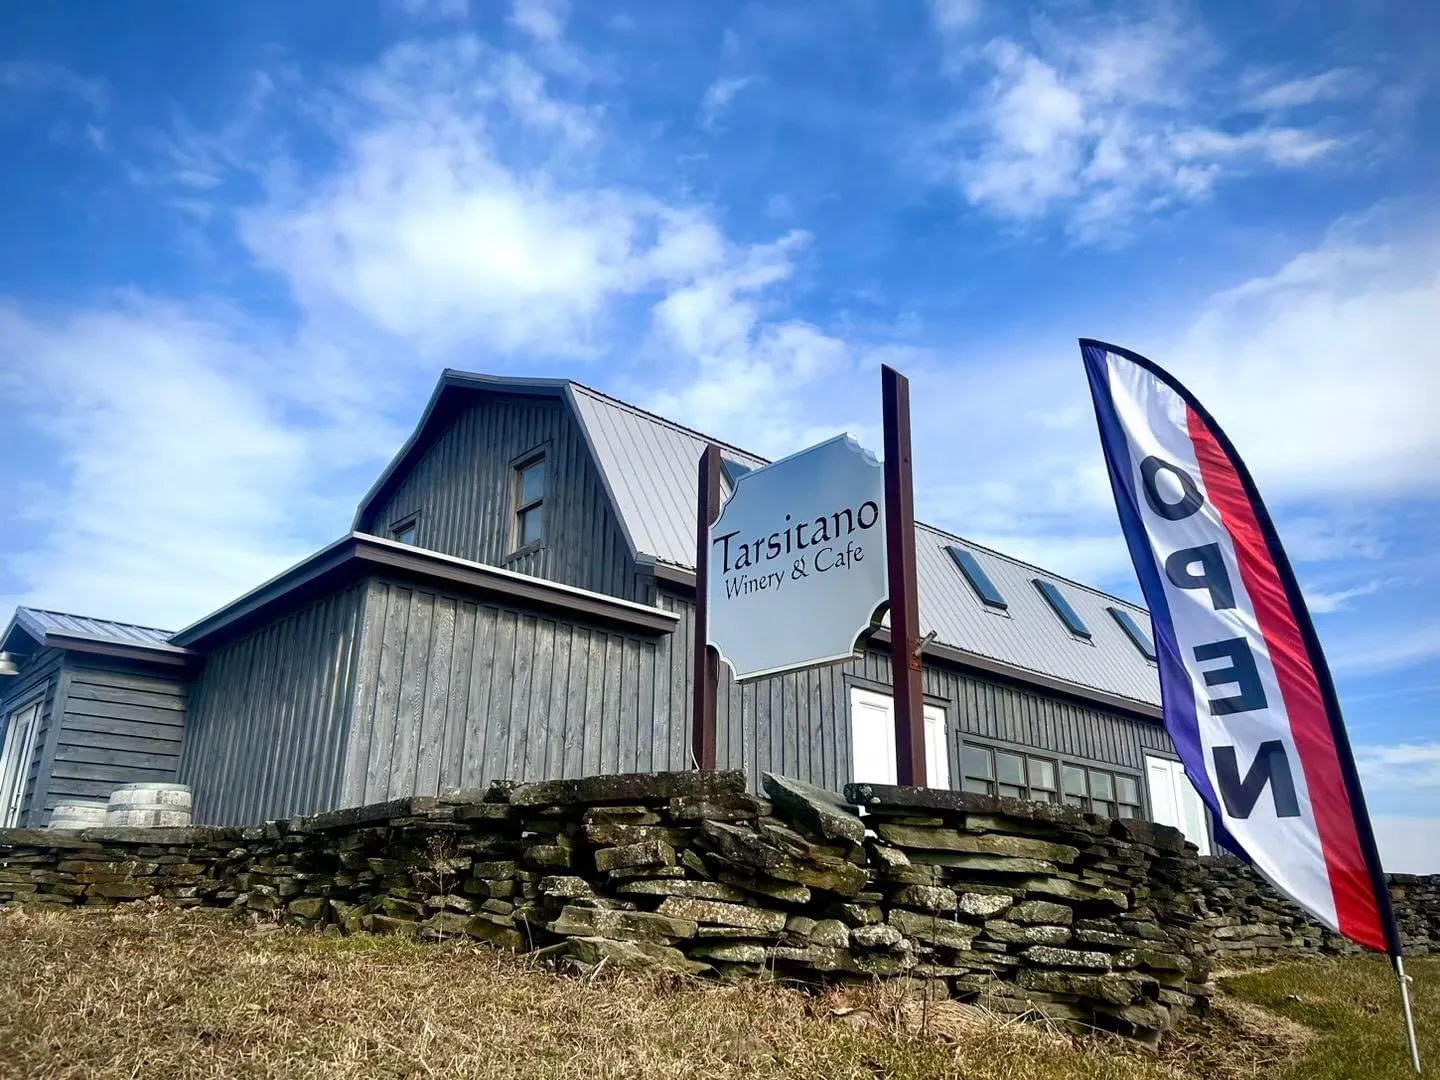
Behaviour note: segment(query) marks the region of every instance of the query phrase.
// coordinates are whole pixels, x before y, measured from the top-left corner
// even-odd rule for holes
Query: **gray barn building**
[[[176,633],[19,608],[0,642],[16,674],[0,675],[0,823],[42,824],[58,800],[103,796],[124,781],[174,779],[194,786],[196,821],[234,825],[491,781],[689,767],[696,468],[706,437],[570,381],[501,378],[446,371],[412,435],[361,502],[350,534],[198,622]],[[1144,609],[922,524],[916,537],[922,632],[935,635],[923,654],[931,783],[1080,805],[1179,824],[1204,846],[1205,821],[1160,722],[1157,673]],[[882,629],[845,663],[736,684],[723,666],[718,715],[719,766],[780,772],[830,788],[894,775],[888,716],[890,674]],[[723,447],[729,477],[765,463],[740,449]]]

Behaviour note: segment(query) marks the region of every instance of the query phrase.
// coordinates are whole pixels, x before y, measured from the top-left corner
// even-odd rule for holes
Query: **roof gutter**
[[[305,599],[308,593],[371,573],[392,573],[409,577],[434,587],[444,587],[567,615],[641,634],[654,635],[673,633],[681,617],[660,609],[571,586],[564,585],[354,531],[214,613],[175,634],[171,640],[182,646],[199,647],[224,635],[237,633],[256,621],[274,617]]]

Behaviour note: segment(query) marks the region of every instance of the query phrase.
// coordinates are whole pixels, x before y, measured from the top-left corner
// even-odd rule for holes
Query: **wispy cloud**
[[[738,94],[755,80],[750,76],[725,76],[717,79],[707,88],[701,102],[700,117],[701,126],[707,129],[713,129]]]
[[[1345,610],[1349,607],[1349,602],[1360,597],[1371,595],[1393,584],[1393,580],[1375,579],[1356,586],[1341,589],[1327,590],[1316,588],[1307,588],[1304,592],[1306,604],[1312,614],[1327,614]]]
[[[930,158],[936,175],[956,184],[970,203],[998,217],[1025,224],[1055,217],[1080,241],[1112,244],[1124,239],[1133,220],[1171,206],[1206,199],[1224,179],[1249,172],[1307,167],[1333,156],[1347,140],[1320,128],[1243,120],[1241,106],[1228,107],[1198,89],[1203,79],[1213,78],[1219,52],[1201,25],[1184,22],[1170,8],[1149,21],[1082,19],[1062,27],[1041,18],[1033,41],[1001,36],[979,46],[962,43],[947,54],[966,104],[936,139]]]
[[[58,94],[77,100],[97,112],[108,108],[111,96],[109,87],[103,80],[82,75],[64,66],[51,63],[24,61],[0,62],[0,92],[34,95],[43,94]]]
[[[1363,93],[1369,87],[1369,79],[1361,72],[1352,68],[1338,68],[1308,76],[1264,83],[1246,101],[1247,108],[1256,111],[1276,111],[1301,107],[1319,102],[1343,100]]]
[[[1329,650],[1336,671],[1359,675],[1371,675],[1400,669],[1440,659],[1440,621],[1427,621],[1416,624],[1370,626],[1364,633],[1338,643]]]

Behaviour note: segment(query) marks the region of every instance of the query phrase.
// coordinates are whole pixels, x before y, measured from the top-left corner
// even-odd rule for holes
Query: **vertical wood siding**
[[[64,663],[63,693],[57,696],[58,734],[48,765],[49,780],[42,803],[46,812],[65,799],[105,800],[121,784],[136,782],[174,782],[177,778],[185,724],[186,685],[180,676],[157,674],[138,665],[100,662],[71,654]]]
[[[339,779],[351,712],[365,585],[357,583],[309,604],[247,636],[225,644],[211,653],[192,691],[187,733],[180,765],[180,780],[193,786],[196,823],[239,825],[315,812],[339,805]]]
[[[34,750],[29,764],[25,799],[22,803],[20,824],[29,827],[38,827],[44,814],[44,791],[46,775],[42,766],[47,747],[56,733],[53,722],[54,704],[58,689],[63,653],[54,649],[43,649],[26,658],[20,674],[7,680],[3,699],[0,703],[0,747],[8,730],[11,713],[34,702],[38,696],[41,700],[41,727],[37,734]]]
[[[552,399],[507,398],[482,399],[460,412],[406,475],[392,496],[360,523],[365,531],[388,537],[392,525],[418,512],[416,544],[429,549],[628,599],[637,589],[634,563],[582,434],[565,405]],[[545,452],[547,473],[543,516],[544,542],[537,550],[512,558],[513,464],[516,458],[539,449]]]
[[[483,785],[496,778],[531,780],[609,772],[684,768],[683,745],[669,728],[672,667],[659,642],[397,581],[375,580],[368,586],[356,682],[354,720],[349,732],[340,806]]]
[[[849,688],[858,681],[888,688],[892,683],[888,653],[872,650],[846,663],[738,684],[722,662],[717,704],[717,755],[720,768],[745,768],[753,786],[763,771],[777,771],[838,791],[851,778],[852,760],[849,726]],[[1142,773],[1145,750],[1174,751],[1161,724],[964,672],[955,667],[925,664],[922,687],[927,699],[945,707],[950,734],[951,776],[958,781],[957,735],[1038,748],[1065,756],[1115,765]],[[670,699],[670,735],[678,742],[673,752],[683,760],[689,756],[689,658],[694,636],[694,608],[691,599],[660,590],[659,605],[682,616],[682,624],[664,646],[672,652],[665,659],[678,693]]]

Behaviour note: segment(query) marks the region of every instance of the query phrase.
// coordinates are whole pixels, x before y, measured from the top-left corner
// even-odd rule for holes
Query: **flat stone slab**
[[[878,834],[887,841],[901,848],[1007,856],[1042,860],[1062,864],[1072,863],[1079,857],[1079,849],[1072,846],[1025,837],[999,834],[972,835],[945,828],[925,828],[881,823],[876,826]]]
[[[991,815],[1029,821],[1039,821],[1085,829],[1102,820],[1073,807],[926,787],[922,788],[868,783],[853,783],[845,787],[845,798],[851,803],[868,809],[893,808],[900,810],[922,809],[957,814]]]
[[[750,906],[710,900],[670,896],[658,907],[658,914],[697,923],[778,933],[785,929],[788,916],[782,912],[776,912]]]
[[[864,842],[866,829],[864,824],[849,805],[842,802],[835,794],[810,785],[771,773],[764,773],[761,782],[778,815],[811,830],[824,838],[844,840],[858,845]]]
[[[666,802],[674,798],[717,798],[741,795],[745,789],[745,773],[735,770],[712,772],[691,771],[600,775],[575,779],[544,781],[521,785],[508,792],[511,806],[567,806],[627,802]]]

